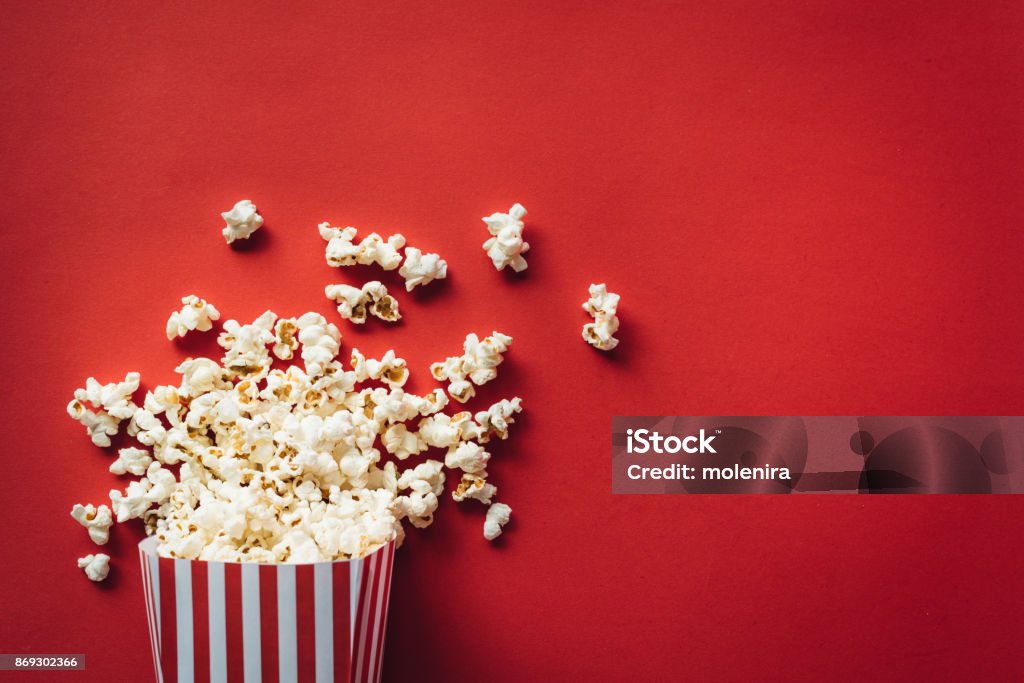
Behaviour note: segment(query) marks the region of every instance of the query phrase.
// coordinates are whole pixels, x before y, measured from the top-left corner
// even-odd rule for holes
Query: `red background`
[[[73,390],[90,374],[109,382],[137,369],[147,385],[176,380],[171,368],[187,353],[217,353],[212,335],[175,345],[162,338],[165,319],[182,295],[195,291],[244,322],[268,308],[291,316],[312,308],[336,317],[321,290],[328,281],[365,281],[374,269],[329,270],[315,226],[320,220],[404,233],[413,244],[447,257],[450,280],[400,298],[405,318],[399,327],[342,325],[344,345],[376,354],[393,345],[415,370],[412,389],[430,389],[427,363],[457,351],[466,332],[498,329],[516,337],[508,361],[480,401],[519,394],[528,408],[510,440],[495,447],[493,477],[516,513],[505,537],[492,547],[481,538],[482,509],[445,502],[432,529],[411,535],[398,559],[386,661],[386,679],[799,679],[1010,679],[1023,677],[1022,497],[613,497],[610,493],[610,416],[620,414],[1021,414],[1024,377],[1021,258],[1024,4],[930,3],[717,3],[705,8],[658,3],[347,3],[313,9],[292,3],[5,3],[1,12],[0,124],[5,462],[0,652],[86,652],[88,672],[31,680],[145,680],[151,670],[132,526],[114,529],[110,581],[93,586],[75,566],[75,557],[96,550],[67,514],[74,501],[100,501],[115,482],[105,454],[63,412]],[[517,201],[528,207],[529,270],[521,277],[495,272],[480,247],[487,234],[479,218]],[[579,339],[587,284],[595,280],[622,294],[622,348],[602,356]],[[260,238],[236,251],[223,244],[219,214],[243,196],[255,200],[267,222]]]

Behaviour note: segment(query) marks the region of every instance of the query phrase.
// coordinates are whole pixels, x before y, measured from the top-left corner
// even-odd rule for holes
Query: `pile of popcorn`
[[[403,522],[421,529],[431,524],[448,476],[459,477],[452,496],[457,503],[473,501],[486,507],[483,535],[493,541],[510,520],[511,508],[494,500],[498,489],[488,478],[489,441],[506,438],[522,406],[519,396],[501,400],[481,411],[443,412],[450,406],[473,398],[478,387],[494,379],[513,338],[496,331],[482,339],[469,333],[461,353],[432,364],[431,375],[447,385],[420,396],[402,390],[410,374],[405,361],[390,349],[380,358],[368,358],[354,348],[340,361],[342,335],[338,327],[313,311],[292,319],[267,311],[249,324],[226,320],[217,339],[223,358],[188,358],[177,367],[178,383],[153,386],[139,399],[140,375],[128,372],[123,381],[104,384],[90,377],[66,409],[98,447],[108,447],[121,429],[137,443],[119,449],[109,471],[134,478],[122,489],[110,490],[110,505],[75,505],[71,514],[98,546],[108,543],[110,525],[138,518],[159,541],[158,552],[165,557],[227,562],[306,563],[362,557],[404,534]],[[330,266],[375,264],[388,271],[401,267],[407,290],[446,277],[447,263],[437,255],[406,246],[402,234],[385,239],[373,233],[356,243],[354,228],[337,229],[325,223],[319,226]],[[326,295],[339,304],[340,316],[358,325],[371,315],[390,322],[399,318],[398,303],[378,281],[359,287],[328,285]],[[521,205],[484,219],[494,236],[484,246],[496,267],[525,268]],[[190,294],[167,320],[167,339],[210,330],[222,315],[212,303]],[[227,242],[249,237],[264,221],[246,199],[224,215]],[[96,552],[77,561],[91,580],[101,581],[109,574],[109,556]],[[613,321],[618,296],[605,293],[602,285],[585,308]],[[608,341],[609,322],[590,336]]]

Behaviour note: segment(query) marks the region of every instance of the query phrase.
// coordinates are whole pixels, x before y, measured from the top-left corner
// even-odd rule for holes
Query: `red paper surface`
[[[500,330],[516,337],[506,363],[475,404],[520,394],[527,409],[509,441],[494,445],[493,477],[515,517],[498,544],[482,540],[483,508],[444,502],[433,528],[412,534],[396,559],[385,680],[575,678],[1002,680],[1022,677],[1024,499],[1017,497],[612,497],[609,418],[615,414],[1021,414],[1024,410],[1022,231],[1024,4],[933,2],[904,3],[487,3],[220,3],[7,2],[0,11],[0,123],[5,484],[0,651],[86,653],[88,670],[48,680],[122,680],[152,669],[133,527],[114,528],[111,578],[93,586],[75,566],[75,557],[97,550],[67,514],[74,502],[101,502],[116,483],[105,454],[63,412],[72,392],[90,374],[109,382],[137,369],[147,385],[175,380],[171,368],[186,354],[217,354],[213,335],[168,344],[162,327],[181,296],[194,291],[239,320],[318,309],[340,323],[346,348],[377,354],[392,346],[411,363],[413,391],[430,389],[427,364],[458,351],[465,333]],[[401,326],[341,324],[322,292],[327,282],[362,282],[379,271],[328,269],[315,225],[322,220],[405,234],[413,244],[448,258],[450,278],[401,298]],[[517,201],[528,207],[529,270],[520,276],[495,272],[480,247],[487,235],[481,217]],[[604,356],[580,340],[586,285],[601,280],[621,294],[622,348]],[[267,222],[257,238],[235,250],[223,244],[219,214],[241,198],[253,198]]]

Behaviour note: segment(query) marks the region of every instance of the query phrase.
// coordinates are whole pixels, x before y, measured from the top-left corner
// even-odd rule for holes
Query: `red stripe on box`
[[[199,683],[209,683],[210,679],[209,646],[208,572],[209,563],[205,562],[190,562],[192,586],[193,633],[193,660],[194,682]]]
[[[333,648],[335,681],[348,681],[351,674],[350,659],[351,608],[350,583],[350,563],[332,563],[331,570],[332,574],[333,620]]]
[[[225,578],[225,599],[227,676],[229,681],[242,681],[244,676],[243,626],[242,615],[241,565],[236,563],[227,563],[224,570]]]
[[[260,619],[262,662],[262,682],[267,683],[278,681],[280,676],[278,650],[279,646],[278,637],[277,570],[276,566],[261,565],[259,569],[260,597]]]
[[[161,666],[165,681],[177,681],[177,652],[176,599],[174,571],[174,559],[160,557],[158,561],[159,570],[161,617]]]
[[[310,564],[300,564],[295,566],[296,588],[296,625],[297,647],[297,669],[299,681],[314,681],[316,676],[315,617],[315,595],[314,566]]]

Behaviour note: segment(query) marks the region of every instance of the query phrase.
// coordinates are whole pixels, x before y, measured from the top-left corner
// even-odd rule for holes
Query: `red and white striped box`
[[[374,682],[380,680],[395,543],[389,543],[365,558],[346,561],[300,564],[219,563],[158,557],[156,538],[151,536],[139,546],[153,660],[158,683],[195,682]]]

